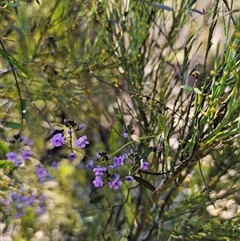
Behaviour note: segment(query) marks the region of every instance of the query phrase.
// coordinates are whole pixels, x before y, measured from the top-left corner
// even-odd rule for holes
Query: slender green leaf
[[[2,49],[0,49],[0,55],[10,63],[18,69],[20,74],[24,77],[27,77],[27,73],[28,74],[26,69],[11,55]]]
[[[96,203],[100,201],[104,198],[104,195],[99,195],[93,198],[88,202],[92,203]]]
[[[195,12],[199,14],[203,15],[203,12],[200,11],[196,9],[190,9],[191,12]]]
[[[23,128],[23,125],[19,123],[13,122],[7,122],[6,124],[6,128],[7,127],[14,129],[19,129]]]
[[[173,11],[173,8],[170,7],[163,4],[156,3],[152,3],[153,6],[159,9],[170,11]]]
[[[157,189],[156,188],[148,182],[145,180],[137,176],[133,176],[133,177],[137,182],[153,192]]]
[[[194,89],[190,86],[186,85],[181,85],[180,88],[187,91],[192,91]]]
[[[30,118],[28,110],[27,102],[24,98],[22,101],[23,105],[23,111],[22,109],[23,117],[28,123],[30,120]]]
[[[142,155],[141,155],[144,160],[146,160],[151,152],[153,152],[153,147],[150,147],[146,149]]]
[[[9,152],[9,148],[6,146],[4,141],[0,140],[0,149],[4,152],[2,153],[7,154]]]
[[[194,92],[197,94],[201,95],[203,93],[197,88],[193,88]]]
[[[191,8],[197,1],[198,0],[194,0],[189,4],[189,8]]]

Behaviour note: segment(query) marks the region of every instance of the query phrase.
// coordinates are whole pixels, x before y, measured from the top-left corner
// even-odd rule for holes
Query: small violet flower
[[[125,180],[128,182],[132,182],[134,178],[132,178],[134,177],[129,175],[125,177]]]
[[[120,186],[122,183],[120,179],[120,175],[115,173],[114,175],[114,179],[112,181],[108,182],[110,188],[115,189],[113,190],[117,190]]]
[[[96,176],[93,182],[94,186],[96,187],[100,187],[104,184],[103,183],[101,176]]]
[[[148,162],[143,160],[142,158],[140,161],[140,169],[143,170],[147,170],[148,168],[149,163]]]
[[[20,218],[24,215],[25,215],[25,211],[20,211],[22,212],[15,213],[14,216],[15,219],[19,219]]]
[[[58,162],[54,161],[51,166],[56,169],[57,169],[59,165]]]
[[[6,153],[8,154],[6,155],[8,160],[13,161],[13,162],[18,158],[18,154],[14,152],[8,152],[10,153]]]
[[[54,135],[50,140],[53,144],[55,147],[59,147],[62,146],[63,143],[65,139],[62,133],[57,133],[59,134]]]
[[[114,157],[113,166],[114,168],[118,168],[119,166],[123,166],[124,165],[124,161],[125,157],[123,154],[122,156],[116,157]]]
[[[21,155],[23,159],[29,159],[32,155],[32,154],[31,150],[27,149],[29,150],[25,150],[21,152]]]
[[[104,167],[97,166],[99,167],[95,167],[93,170],[95,174],[95,176],[101,176],[105,174],[106,170],[106,168]]]
[[[80,124],[76,129],[76,131],[82,130],[84,128],[84,124]]]
[[[71,161],[75,160],[77,156],[73,151],[72,153],[70,153],[68,157],[70,160]]]
[[[35,170],[36,172],[37,177],[39,182],[41,183],[47,179],[49,178],[49,174],[48,174],[46,169],[41,167],[39,167],[37,166]]]
[[[21,137],[21,141],[23,141],[26,145],[31,146],[33,145],[33,142],[27,137],[23,137],[25,136]]]
[[[87,136],[85,135],[76,140],[74,144],[76,147],[85,148],[88,143],[89,145],[89,142],[87,140]]]
[[[23,163],[23,161],[17,153],[13,152],[9,152],[8,154],[7,152],[7,156],[6,154],[8,160],[10,160],[14,165],[14,166],[18,167],[22,165]]]
[[[122,137],[126,139],[128,136],[128,134],[126,130],[125,129],[122,133]]]
[[[35,212],[36,216],[39,216],[45,213],[46,212],[46,208],[44,207],[36,207]]]
[[[19,167],[25,164],[24,163],[21,159],[17,159],[13,162],[14,166]]]
[[[42,194],[38,194],[38,195],[26,191],[25,188],[21,187],[19,189],[13,192],[10,192],[7,198],[8,199],[1,200],[1,203],[6,206],[9,206],[8,210],[14,212],[14,217],[16,218],[20,218],[26,213],[25,210],[25,209],[30,207],[28,206],[32,206],[34,208],[36,201],[38,204],[38,208],[41,208],[42,210],[46,210],[45,205],[46,207],[46,198]],[[42,211],[41,215],[43,213]]]
[[[93,169],[94,166],[93,163],[92,159],[89,163],[88,165],[87,163],[87,168],[92,169]]]

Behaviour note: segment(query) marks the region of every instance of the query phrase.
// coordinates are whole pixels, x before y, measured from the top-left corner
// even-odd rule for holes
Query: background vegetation
[[[42,191],[47,198],[47,210],[37,218],[30,209],[21,219],[7,213],[5,206],[0,206],[1,216],[1,238],[10,238],[14,240],[173,240],[238,240],[240,236],[239,158],[240,104],[240,33],[239,2],[231,0],[200,1],[185,0],[159,1],[92,1],[88,0],[44,1],[7,1],[0,0],[1,23],[0,27],[1,85],[0,115],[1,119],[1,175],[0,182],[2,199],[18,185],[25,183],[30,189]],[[95,190],[92,183],[94,175],[86,166],[100,150],[113,157],[131,151],[135,152],[134,161],[139,162],[140,155],[150,163],[147,171],[139,171],[131,184],[124,183],[118,190],[109,189],[107,185]],[[84,131],[90,143],[83,154],[78,152],[78,158],[71,163],[67,158],[68,148],[52,148],[50,141],[52,128],[64,128],[63,119],[70,119],[86,125]],[[34,142],[32,149],[34,153],[29,164],[15,170],[6,160],[9,144],[7,140],[19,133],[27,137]],[[50,171],[53,177],[50,181],[38,183],[31,170],[39,162]],[[57,169],[50,167],[54,161],[60,162]],[[128,132],[128,138],[123,138],[122,131]]]

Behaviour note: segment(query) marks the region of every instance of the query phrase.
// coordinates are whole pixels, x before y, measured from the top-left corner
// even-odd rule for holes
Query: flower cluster
[[[74,151],[74,147],[77,148],[84,149],[89,143],[87,139],[87,136],[85,135],[82,136],[75,141],[74,140],[74,145],[73,147],[72,140],[72,134],[75,132],[82,130],[84,127],[84,125],[82,124],[77,126],[77,125],[76,121],[70,120],[64,120],[64,123],[65,125],[68,129],[67,134],[68,132],[68,137],[70,140],[70,148],[69,146],[70,152],[68,157],[72,162],[77,157],[76,153]],[[64,134],[64,130],[54,130],[52,134],[53,134],[53,136],[50,140],[52,144],[56,147],[59,147],[63,145],[67,138],[66,138]]]
[[[52,177],[51,176],[47,171],[46,168],[40,166],[36,166],[35,168],[35,172],[37,177],[38,182],[42,183],[43,182],[48,180]]]
[[[94,172],[95,177],[92,184],[97,188],[101,187],[106,183],[110,189],[118,190],[124,181],[128,182],[132,182],[139,170],[147,170],[149,163],[141,157],[141,155],[131,150],[130,151],[118,156],[111,157],[105,152],[100,152],[91,160],[87,166],[89,168]],[[13,213],[16,218],[22,217],[30,207],[34,207],[36,215],[43,213],[46,209],[46,200],[43,195],[34,193],[28,188],[20,187],[10,191],[7,197],[1,200],[1,203],[5,205],[10,213]],[[55,130],[52,132],[52,136],[50,140],[54,147],[62,147],[60,146],[65,145],[70,149],[68,158],[73,161],[77,156],[76,153],[77,149],[84,149],[89,143],[86,135],[80,136],[77,140],[73,141],[73,133],[81,130],[85,127],[82,125],[77,125],[76,121],[68,120],[64,120],[64,124],[68,129],[67,134],[62,130]],[[14,145],[18,143],[14,150],[6,154],[7,159],[13,163],[16,168],[20,166],[33,155],[31,149],[32,142],[25,137],[21,138],[18,134],[10,142]],[[39,183],[49,180],[51,176],[40,161],[39,164],[35,166],[35,175]],[[123,132],[123,137],[128,139],[128,135],[132,133],[132,130],[128,128],[127,130]],[[57,164],[55,161],[51,167],[57,168]],[[70,142],[66,142],[67,139]]]
[[[15,167],[18,167],[24,165],[25,161],[29,159],[32,155],[32,153],[31,149],[32,143],[28,138],[24,137],[20,137],[19,133],[18,135],[14,135],[14,139],[8,141],[12,144],[14,144],[15,150],[10,152],[6,154],[7,159],[13,163]]]
[[[139,169],[143,170],[147,170],[148,168],[148,162],[142,159],[140,155],[135,155],[137,154],[132,151],[129,152],[122,155],[114,157],[112,162],[109,161],[111,161],[111,157],[109,156],[104,152],[97,153],[96,157],[92,160],[91,160],[87,166],[89,168],[93,170],[95,177],[94,181],[93,179],[93,184],[96,188],[100,187],[104,185],[104,180],[107,181],[109,188],[117,190],[121,185],[122,183],[120,174],[118,172],[120,171],[120,167],[127,166],[130,171],[130,174],[126,175],[123,176],[127,182],[132,182],[134,178],[133,175],[136,174],[137,170]]]
[[[24,215],[26,214],[27,209],[32,208],[34,208],[35,213],[36,217],[46,212],[46,198],[43,194],[33,193],[23,186],[22,186],[18,188],[18,189],[10,191],[7,197],[1,200],[2,205],[6,206],[6,210],[9,214],[13,214],[15,218],[20,218]]]
[[[13,163],[15,167],[19,167],[23,166],[26,160],[30,160],[28,159],[33,156],[33,154],[30,147],[31,147],[33,143],[27,138],[25,137],[20,137],[20,135],[14,135],[14,139],[9,141],[12,145],[13,144],[15,150],[17,149],[17,151],[12,151],[7,153],[6,155],[7,159],[8,160]],[[35,173],[38,181],[41,183],[44,181],[49,180],[50,176],[50,175],[44,167],[40,167],[38,164],[35,168]]]
[[[14,215],[15,218],[20,218],[28,212],[30,208],[34,208],[35,214],[37,216],[45,212],[46,210],[46,200],[45,196],[32,191],[29,187],[23,186],[16,188],[19,184],[13,183],[10,185],[8,185],[9,189],[8,194],[3,196],[0,200],[0,203],[5,206],[6,213]],[[69,159],[73,161],[76,157],[75,148],[84,149],[89,143],[85,134],[73,142],[72,140],[72,136],[74,132],[82,130],[84,126],[82,125],[77,126],[75,121],[68,120],[64,120],[64,124],[68,129],[67,134],[67,138],[64,134],[64,130],[54,130],[52,138],[50,140],[55,147],[61,147],[65,142],[68,137],[70,141],[70,148]],[[6,155],[7,160],[13,163],[14,166],[13,171],[17,168],[23,166],[27,160],[29,160],[33,155],[31,148],[33,143],[26,137],[21,137],[19,133],[18,135],[14,135],[14,139],[7,141],[11,144],[10,146],[10,150]],[[49,180],[51,176],[41,162],[35,166],[35,170],[32,171],[35,172],[36,178],[39,183]],[[52,168],[57,168],[57,161],[52,164]]]

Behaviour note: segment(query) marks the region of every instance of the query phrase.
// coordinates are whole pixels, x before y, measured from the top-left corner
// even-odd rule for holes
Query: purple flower
[[[120,166],[123,166],[124,165],[124,161],[125,157],[123,154],[122,156],[116,157],[114,157],[113,167],[114,166],[116,168]]]
[[[53,144],[55,147],[59,147],[62,146],[63,143],[65,139],[62,133],[57,133],[59,134],[54,135],[50,140]]]
[[[46,208],[44,207],[36,207],[35,212],[36,216],[40,216],[42,214],[46,212]]]
[[[115,173],[114,175],[114,179],[112,181],[108,182],[110,188],[114,188],[112,189],[117,190],[120,186],[122,183],[120,179],[120,175]]]
[[[38,180],[40,183],[47,179],[48,177],[49,179],[49,174],[47,172],[45,168],[39,167],[37,165],[36,169],[35,169]]]
[[[21,193],[19,192],[20,193],[16,192],[12,192],[11,194],[10,192],[10,196],[13,201],[19,201],[21,197]]]
[[[140,161],[140,169],[143,170],[147,170],[148,168],[149,163],[148,162],[143,160],[142,158]]]
[[[19,208],[21,208],[26,205],[27,206],[32,205],[34,202],[36,198],[36,196],[34,195],[25,195],[23,193],[20,199],[20,201],[21,205],[20,203]]]
[[[129,175],[125,177],[125,180],[128,182],[132,182],[134,178],[132,178],[134,177]]]
[[[89,163],[88,165],[87,163],[87,168],[92,169],[93,169],[94,166],[93,163],[92,159]]]
[[[33,145],[33,141],[32,143],[31,140],[27,137],[23,137],[25,136],[21,137],[21,141],[23,141],[26,145],[31,146]]]
[[[32,154],[31,150],[27,149],[29,150],[25,150],[21,152],[21,155],[23,159],[29,159],[32,155]]]
[[[79,125],[76,129],[76,131],[82,130],[84,128],[84,124]]]
[[[128,134],[126,130],[125,129],[122,133],[123,138],[127,138],[128,136]]]
[[[24,214],[25,216],[25,212],[23,211],[21,212],[19,212],[14,214],[14,218],[18,219],[22,217]]]
[[[58,164],[56,161],[54,161],[51,166],[52,166],[52,167],[57,169],[59,165]]]
[[[15,165],[13,166],[19,167],[22,163],[23,165],[23,162],[20,158],[17,153],[13,152],[9,152],[8,154],[7,152],[7,156],[6,154],[8,160],[9,160]]]
[[[96,187],[100,187],[104,184],[103,183],[101,176],[96,176],[93,182],[94,186]]]
[[[8,205],[10,204],[10,200],[6,199],[2,199],[1,202],[2,204],[7,206]]]
[[[75,160],[77,156],[76,154],[72,152],[73,153],[70,153],[68,157],[70,160],[71,161]]]
[[[95,174],[95,176],[100,176],[104,175],[105,171],[106,173],[106,168],[105,167],[97,166],[99,167],[95,167],[93,170]]]
[[[18,158],[18,154],[14,152],[8,152],[10,153],[6,153],[8,154],[6,155],[8,160],[9,160],[13,162]]]
[[[87,136],[85,135],[76,140],[74,144],[75,144],[76,147],[85,148],[88,143],[89,145],[89,142],[87,140]]]
[[[3,200],[1,200],[1,203],[8,207],[8,212],[13,212],[15,218],[21,218],[25,213],[25,209],[31,207],[29,206],[36,207],[36,203],[37,204],[37,208],[42,208],[42,210],[44,210],[46,205],[46,198],[42,194],[38,195],[34,194],[28,190],[26,190],[22,185],[19,189],[13,192],[10,191],[10,192],[7,199]]]
[[[19,167],[25,164],[24,163],[21,159],[17,159],[13,162],[14,164],[14,166]]]

